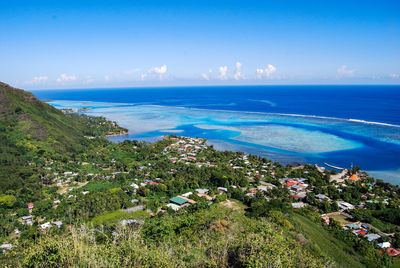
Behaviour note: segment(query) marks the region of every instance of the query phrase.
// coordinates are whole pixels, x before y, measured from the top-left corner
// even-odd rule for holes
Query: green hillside
[[[0,187],[3,189],[15,189],[20,187],[25,179],[29,178],[32,174],[33,169],[31,168],[32,162],[36,163],[41,159],[66,160],[83,150],[85,145],[88,141],[85,135],[92,136],[105,133],[98,130],[98,125],[94,125],[91,118],[83,115],[65,115],[60,111],[49,105],[37,99],[33,94],[10,86],[0,82]]]
[[[336,238],[330,233],[324,229],[318,224],[305,217],[298,214],[294,214],[293,219],[297,231],[305,235],[309,242],[310,247],[314,246],[315,248],[319,248],[321,252],[334,261],[340,267],[364,267],[360,262],[360,256],[358,256],[356,252],[349,250],[349,247],[342,241]]]

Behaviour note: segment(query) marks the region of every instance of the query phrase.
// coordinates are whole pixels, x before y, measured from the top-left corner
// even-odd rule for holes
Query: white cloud
[[[110,81],[110,76],[109,75],[105,75],[104,78],[105,81],[108,82]]]
[[[227,74],[228,67],[226,66],[221,66],[220,68],[219,66],[220,79],[222,80],[226,80],[228,79]]]
[[[341,77],[353,77],[355,72],[357,71],[355,69],[351,70],[350,71],[347,67],[347,65],[343,65],[339,68],[338,68],[337,72],[337,76],[340,78]]]
[[[34,77],[33,81],[36,82],[40,83],[41,82],[45,82],[49,79],[48,78],[47,76],[37,76],[39,77]]]
[[[165,64],[160,67],[153,67],[150,69],[145,73],[141,75],[141,79],[143,80],[150,75],[158,75],[158,76],[161,81],[163,76],[167,71],[167,64],[166,66]]]
[[[152,73],[160,74],[161,75],[165,73],[166,73],[167,69],[167,67],[164,63],[164,65],[160,67],[155,67],[151,68],[149,72]]]
[[[235,80],[238,80],[244,77],[242,75],[241,73],[241,69],[242,65],[240,62],[236,62],[235,67],[235,72],[234,76],[233,76]]]
[[[269,78],[273,75],[272,74],[276,72],[276,67],[271,64],[268,64],[266,69],[258,68],[256,71],[258,80],[259,79],[265,78]]]
[[[68,75],[64,73],[65,74],[61,74],[59,78],[56,79],[56,80],[58,83],[72,81],[74,81],[78,78],[74,75]]]
[[[400,76],[399,74],[391,73],[393,74],[389,74],[389,77],[393,79],[398,79]]]
[[[42,84],[46,82],[48,79],[48,77],[46,76],[35,76],[32,80],[26,81],[25,84],[32,85]]]
[[[209,76],[206,74],[204,73],[201,75],[203,79],[208,81],[209,80],[210,80]]]

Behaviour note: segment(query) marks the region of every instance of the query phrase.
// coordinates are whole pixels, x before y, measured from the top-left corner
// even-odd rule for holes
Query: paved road
[[[144,209],[144,205],[140,205],[138,206],[125,209],[120,210],[124,212],[131,213],[137,211],[142,210]]]

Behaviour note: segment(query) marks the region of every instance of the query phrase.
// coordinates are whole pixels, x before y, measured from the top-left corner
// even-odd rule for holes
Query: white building
[[[291,204],[293,208],[304,208],[306,204],[302,202],[297,202],[299,203],[293,203]]]
[[[194,190],[201,194],[206,194],[210,191],[207,189],[198,189]]]
[[[57,226],[58,228],[62,228],[61,227],[63,223],[60,221],[56,221],[52,223]]]
[[[391,243],[389,242],[382,242],[384,243],[380,243],[377,245],[381,248],[387,248],[391,247]]]
[[[175,211],[179,210],[181,207],[175,204],[171,203],[167,204],[166,206],[174,210]]]
[[[192,192],[188,192],[186,193],[181,195],[181,196],[186,197],[188,197],[193,194]]]
[[[336,201],[337,205],[338,203],[339,208],[343,210],[348,210],[346,209],[350,210],[355,209],[354,205],[351,204],[347,202],[343,201]]]
[[[13,246],[11,245],[13,244],[2,244],[1,246],[0,244],[0,250],[1,248],[3,255],[6,251],[7,250],[11,250]]]
[[[371,242],[375,240],[378,240],[381,236],[377,234],[371,233],[372,234],[368,234],[363,237],[367,238],[368,241]]]
[[[24,216],[20,219],[22,219],[22,223],[23,225],[27,225],[31,226],[33,224],[32,221],[32,216],[28,215],[30,216]]]
[[[52,226],[50,222],[46,222],[46,223],[40,225],[40,227],[43,231],[44,230],[51,228]]]

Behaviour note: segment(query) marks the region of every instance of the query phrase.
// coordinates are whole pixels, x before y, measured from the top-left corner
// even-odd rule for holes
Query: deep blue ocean
[[[400,86],[222,86],[218,87],[192,87],[99,89],[41,90],[32,91],[38,98],[46,101],[58,108],[92,108],[85,114],[94,115],[101,115],[118,122],[129,129],[129,135],[110,138],[115,141],[126,139],[136,139],[155,140],[165,134],[174,134],[207,138],[218,149],[239,150],[264,156],[283,163],[298,162],[302,163],[311,162],[324,166],[324,162],[346,168],[356,164],[373,175],[400,185]]]
[[[400,125],[400,86],[246,86],[220,87],[187,87],[165,88],[136,88],[114,89],[98,89],[50,90],[38,90],[33,92],[39,99],[54,100],[67,100],[124,103],[134,103],[214,109],[282,113],[312,115],[343,118],[352,118]]]

